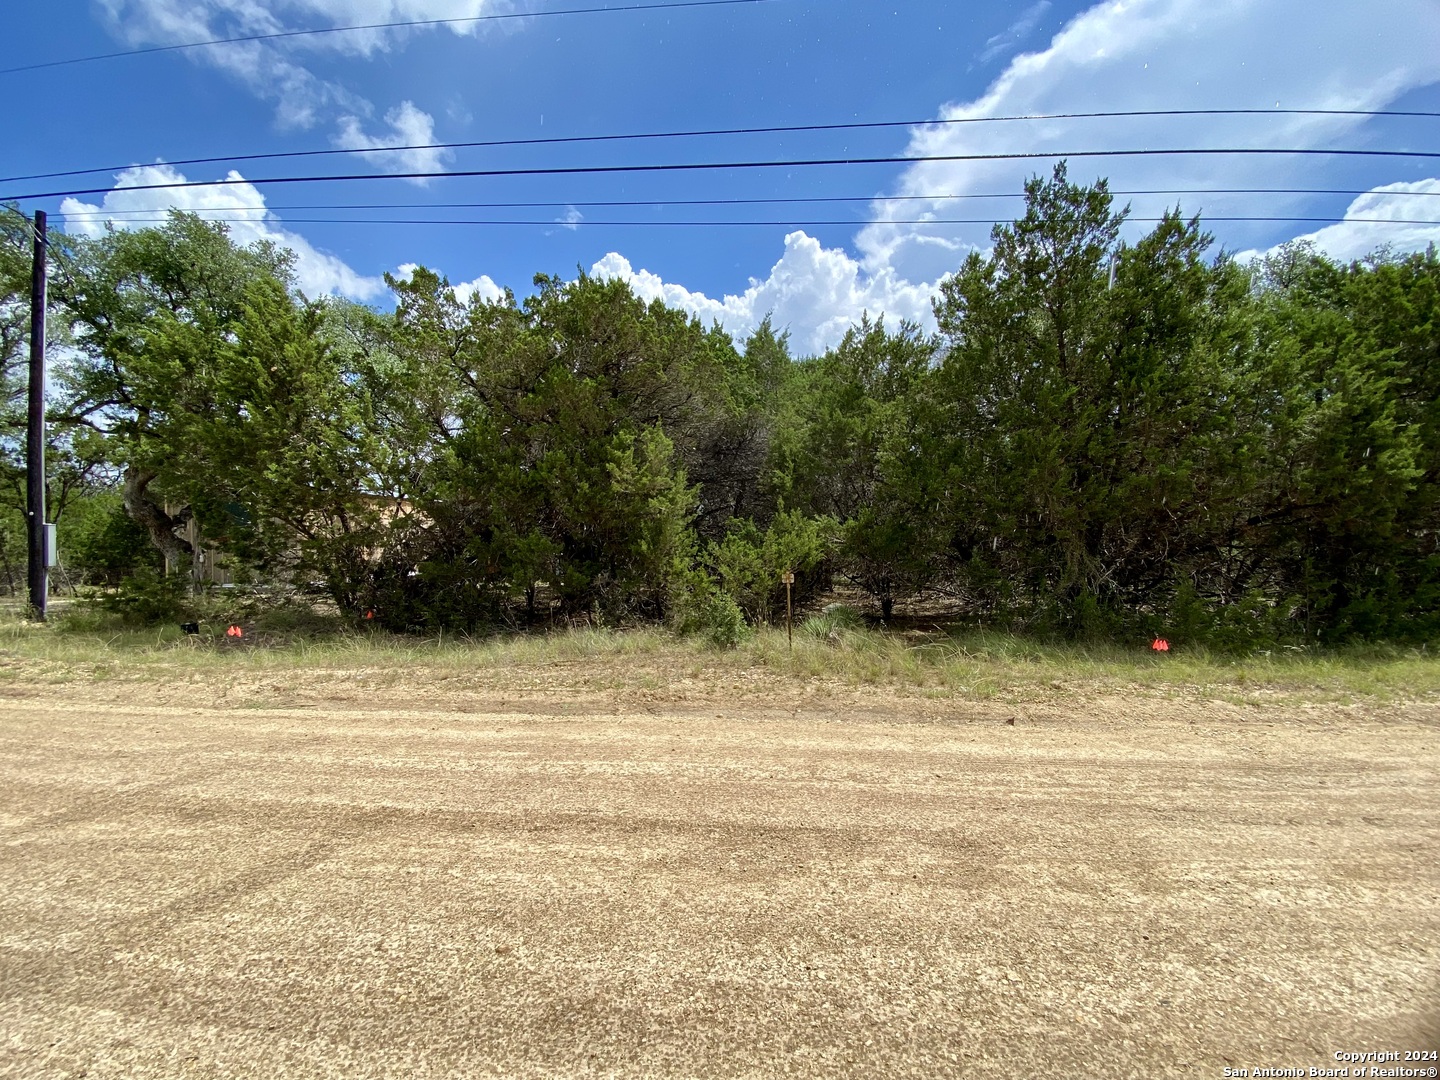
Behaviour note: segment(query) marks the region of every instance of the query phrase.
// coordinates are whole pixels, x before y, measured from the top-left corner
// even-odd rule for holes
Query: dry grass
[[[783,630],[761,629],[733,650],[722,650],[654,628],[573,630],[533,635],[419,637],[357,632],[310,633],[254,628],[242,644],[218,636],[188,639],[175,625],[140,631],[106,626],[79,612],[39,626],[12,616],[0,621],[0,649],[11,661],[0,669],[0,677],[60,682],[122,678],[230,680],[304,671],[320,675],[367,670],[423,682],[428,671],[441,679],[463,675],[498,686],[532,672],[573,666],[577,685],[609,690],[658,690],[683,677],[731,675],[816,683],[832,687],[875,687],[944,698],[1022,702],[1070,691],[1089,695],[1131,691],[1204,697],[1240,703],[1387,703],[1440,698],[1440,657],[1423,647],[1366,646],[1335,650],[1284,649],[1236,658],[1180,646],[1167,655],[1154,655],[1142,646],[1052,644],[998,633],[973,632],[959,636],[899,634],[856,628],[820,635],[797,629],[792,646]]]

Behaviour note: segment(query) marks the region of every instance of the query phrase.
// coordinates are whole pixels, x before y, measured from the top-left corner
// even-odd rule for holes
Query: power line
[[[590,227],[793,227],[892,225],[990,225],[1013,222],[1013,218],[856,219],[814,220],[597,220],[533,219],[339,218],[286,218],[286,224],[523,226],[563,227],[574,229]],[[1440,219],[1342,218],[1330,216],[1248,215],[1202,217],[1202,222],[1303,223],[1335,224],[1340,223],[1440,226]],[[230,224],[257,223],[256,218],[233,218],[203,217],[207,221]],[[128,223],[164,223],[169,216],[157,216],[149,219],[132,217]],[[1126,219],[1132,222],[1156,223],[1166,219],[1153,216],[1133,216]]]
[[[386,173],[281,176],[129,185],[122,189],[128,192],[247,185],[456,178],[482,178],[656,173],[941,162],[966,162],[1171,156],[1320,156],[1440,159],[1440,152],[1333,148],[1148,148],[1135,150],[1034,151],[998,153],[739,161],[548,167],[470,170],[436,170]],[[107,187],[0,195],[0,201],[17,201],[109,193],[116,188]]]
[[[470,17],[411,20],[266,33],[160,46],[154,46],[30,64],[0,69],[0,75],[75,65],[118,58],[179,51],[221,45],[247,43],[368,30],[410,28],[446,25],[473,24],[495,21],[570,15],[683,9],[773,3],[777,0],[668,0],[660,3],[605,7],[577,8],[546,11],[505,13]]]
[[[926,194],[898,196],[827,196],[752,198],[480,202],[424,203],[349,203],[240,205],[204,207],[203,212],[269,212],[297,210],[515,209],[568,208],[626,208],[641,207],[876,203],[923,201],[1006,199],[1024,198],[1025,191],[996,193]],[[1111,189],[1110,194],[1116,196],[1159,195],[1289,195],[1356,196],[1373,193],[1373,189],[1252,188],[1189,188],[1185,189]],[[121,215],[149,215],[169,213],[162,208],[108,209],[67,213],[67,217],[117,217]],[[1432,191],[1384,192],[1388,196],[1440,197],[1440,190]]]
[[[769,134],[784,134],[924,127],[943,127],[951,125],[1063,120],[1246,115],[1440,118],[1440,112],[1391,110],[1263,109],[1193,109],[1189,110],[1132,110],[886,121],[704,129],[678,131],[430,143],[380,147],[332,148],[177,159],[163,162],[173,166],[306,158],[356,154],[376,154],[420,151],[533,146]],[[2,177],[0,183],[56,178],[126,170],[139,167],[133,163]]]

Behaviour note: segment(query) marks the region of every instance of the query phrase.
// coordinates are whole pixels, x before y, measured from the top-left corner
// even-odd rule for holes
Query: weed
[[[21,664],[27,677],[53,681],[113,679],[138,675],[165,678],[252,676],[257,674],[363,670],[378,682],[429,672],[441,679],[475,675],[489,679],[575,664],[574,684],[660,689],[677,676],[760,674],[860,686],[890,686],[982,700],[1004,696],[1051,697],[1076,689],[1104,692],[1140,689],[1158,693],[1291,701],[1395,700],[1440,695],[1440,660],[1431,649],[1376,645],[1334,649],[1276,650],[1241,657],[1185,647],[1157,657],[1141,646],[1063,643],[985,631],[921,635],[870,629],[829,613],[812,632],[808,619],[791,645],[782,629],[759,629],[732,648],[715,646],[702,636],[680,637],[655,627],[625,630],[587,628],[533,635],[414,637],[348,628],[333,621],[277,620],[254,632],[255,646],[228,648],[211,632],[189,638],[174,624],[139,630],[80,607],[41,625],[15,617],[0,617],[0,650],[10,658],[2,677],[12,682]]]

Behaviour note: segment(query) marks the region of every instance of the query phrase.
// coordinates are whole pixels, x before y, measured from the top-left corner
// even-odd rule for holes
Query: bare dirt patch
[[[1031,693],[1022,701],[977,701],[747,672],[670,671],[612,681],[592,664],[548,664],[502,672],[346,670],[6,682],[0,721],[0,1074],[19,1076],[1221,1076],[1223,1068],[1334,1066],[1335,1051],[1434,1048],[1440,985],[1440,717],[1434,704],[1258,706],[1156,691]]]

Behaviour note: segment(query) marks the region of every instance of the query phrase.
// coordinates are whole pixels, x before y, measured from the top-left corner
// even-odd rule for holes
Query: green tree
[[[223,378],[220,369],[245,308],[250,285],[262,279],[288,281],[288,255],[264,244],[241,249],[231,242],[225,225],[205,222],[193,215],[175,213],[163,228],[111,232],[96,240],[76,241],[65,258],[57,260],[56,292],[74,332],[78,354],[64,377],[70,395],[60,411],[65,421],[103,431],[123,472],[124,506],[171,565],[189,564],[192,545],[178,533],[196,512],[191,499],[208,488],[207,456],[197,457],[196,434],[202,424],[219,416],[215,390]]]
[[[1255,543],[1275,572],[1275,591],[1294,603],[1307,635],[1324,639],[1403,633],[1433,626],[1437,593],[1436,526],[1436,358],[1440,351],[1435,299],[1440,270],[1433,255],[1338,265],[1304,245],[1284,249],[1258,267],[1259,333],[1264,360],[1257,377],[1267,402],[1267,468],[1250,516]]]
[[[796,592],[801,601],[814,593],[823,580],[825,562],[834,547],[837,524],[832,518],[812,518],[796,510],[779,512],[763,531],[747,518],[734,520],[724,540],[710,543],[705,557],[715,580],[754,625],[767,624],[784,609],[785,588],[780,575],[789,572],[796,573]]]
[[[28,505],[25,450],[27,433],[28,374],[33,247],[33,223],[13,206],[0,206],[0,500],[19,514],[19,557],[22,573],[27,556],[24,523]],[[105,440],[98,433],[50,423],[46,434],[46,508],[48,520],[59,524],[72,497],[102,488],[112,480]],[[47,341],[51,347],[48,365],[52,384],[65,378],[64,364],[55,362],[69,342],[63,308],[57,305],[53,287],[48,294]],[[50,258],[63,268],[69,249],[68,237],[53,228],[48,233]]]
[[[28,356],[32,246],[32,225],[13,205],[0,205],[0,437],[8,456],[13,456],[15,439],[23,436],[25,424],[26,364]]]
[[[383,544],[390,505],[377,464],[387,460],[376,423],[367,368],[329,340],[324,332],[329,304],[297,302],[277,279],[261,277],[248,286],[242,310],[218,358],[211,414],[190,416],[180,442],[192,448],[192,464],[204,480],[187,491],[211,538],[255,567],[299,581],[322,580],[342,610],[356,611],[362,583],[374,551]]]
[[[836,348],[805,364],[790,408],[771,448],[772,481],[784,505],[843,522],[836,557],[840,571],[879,602],[884,619],[890,619],[896,597],[917,593],[933,579],[944,539],[934,507],[933,472],[917,421],[917,401],[935,356],[935,342],[913,325],[903,323],[895,334],[864,316]]]
[[[159,571],[159,557],[146,532],[138,526],[125,510],[119,492],[111,490],[96,490],[79,495],[73,499],[58,525],[58,543],[64,574],[75,585],[116,585],[143,569]]]
[[[407,283],[394,283],[401,296],[390,340],[426,405],[405,418],[426,450],[413,492],[420,524],[396,551],[386,588],[397,619],[467,624],[502,616],[507,605],[521,599],[532,619],[541,581],[568,613],[599,610],[608,618],[664,615],[677,564],[685,562],[704,487],[689,480],[692,465],[703,472],[735,409],[730,378],[737,359],[727,337],[659,304],[643,304],[624,283],[537,277],[539,292],[520,309],[513,302],[457,304],[446,281],[418,270]],[[712,473],[711,493],[725,483]]]
[[[736,353],[720,330],[712,329],[710,336],[721,359],[718,374],[723,378],[724,404],[710,415],[687,468],[699,479],[701,491],[696,523],[697,532],[706,541],[722,539],[732,519],[749,518],[766,524],[778,509],[772,485],[767,483],[765,466],[785,404],[792,396],[790,387],[795,367],[790,357],[787,333],[777,333],[768,314]]]
[[[945,282],[935,306],[945,349],[931,422],[950,434],[946,487],[954,552],[971,587],[1002,601],[1040,605],[1069,633],[1089,633],[1112,627],[1172,586],[1194,552],[1210,543],[1203,519],[1222,512],[1233,463],[1230,413],[1232,325],[1247,296],[1245,276],[1228,260],[1204,261],[1210,237],[1173,212],[1134,246],[1119,241],[1125,212],[1115,212],[1104,180],[1087,187],[1070,183],[1062,162],[1049,180],[1034,179],[1026,185],[1026,213],[1012,225],[997,226],[991,255],[971,254],[957,275]]]
[[[189,565],[192,546],[179,530],[193,519],[202,538],[261,570],[301,580],[323,579],[342,608],[353,609],[369,552],[377,544],[382,508],[368,490],[376,478],[375,426],[369,405],[370,369],[346,365],[354,356],[327,337],[328,304],[307,301],[289,292],[289,254],[264,244],[238,247],[223,226],[177,212],[163,228],[111,233],[99,240],[80,242],[61,264],[58,292],[74,328],[78,357],[64,376],[69,393],[62,420],[102,434],[106,456],[123,470],[120,486],[125,508],[173,568]]]

